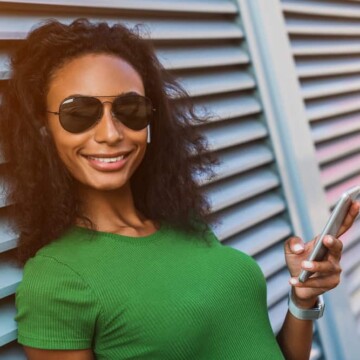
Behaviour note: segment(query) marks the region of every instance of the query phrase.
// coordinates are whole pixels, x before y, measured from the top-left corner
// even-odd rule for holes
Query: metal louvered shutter
[[[315,147],[317,159],[321,172],[322,184],[326,192],[326,196],[329,208],[332,208],[343,191],[352,186],[360,184],[360,26],[360,3],[353,1],[297,1],[283,0],[283,8],[303,97]],[[343,238],[345,249],[342,262],[348,287],[352,310],[356,318],[359,336],[360,329],[360,221],[357,221],[352,230]]]
[[[262,110],[261,97],[256,87],[257,79],[254,73],[243,30],[239,22],[239,13],[236,4],[230,0],[183,0],[179,1],[155,0],[150,1],[132,0],[125,1],[97,0],[85,2],[77,0],[0,1],[0,79],[5,82],[9,75],[6,63],[8,53],[26,34],[32,26],[41,20],[52,17],[68,23],[76,17],[87,17],[93,20],[105,20],[111,23],[122,21],[131,26],[140,23],[145,23],[149,28],[159,56],[166,67],[174,72],[190,93],[199,109],[204,106],[218,116],[201,129],[208,139],[212,151],[217,153],[222,162],[217,177],[210,182],[204,179],[200,181],[210,199],[213,211],[218,212],[223,223],[214,230],[222,241],[255,257],[260,265],[268,281],[268,304],[274,332],[278,331],[287,308],[288,276],[283,256],[282,241],[292,233],[274,154],[266,124],[267,120]],[[0,357],[18,359],[24,357],[16,343],[16,325],[13,320],[14,312],[14,292],[21,278],[21,272],[7,262],[7,253],[16,246],[16,234],[6,232],[6,214],[8,205],[3,203],[0,212],[0,299]],[[6,164],[1,164],[1,171],[6,172]],[[313,352],[314,356],[318,353],[315,346]]]
[[[288,1],[238,0],[247,36],[248,45],[253,55],[253,63],[258,79],[258,86],[261,92],[272,142],[282,178],[283,186],[288,203],[288,207],[295,233],[308,240],[321,231],[329,215],[326,196],[322,182],[323,176],[319,168],[316,151],[308,120],[307,109],[305,105],[291,46],[299,37],[290,35],[292,42],[289,41],[289,29],[299,29],[301,22],[289,21],[287,7],[301,8],[303,4],[314,5],[315,1]],[[349,308],[345,280],[338,287],[325,294],[327,308],[324,318],[316,322],[317,336],[313,345],[312,358],[340,359],[353,359],[360,349],[356,334],[354,317]],[[302,28],[310,38],[312,31],[321,26],[311,17],[313,21]],[[328,3],[335,4],[334,0]]]

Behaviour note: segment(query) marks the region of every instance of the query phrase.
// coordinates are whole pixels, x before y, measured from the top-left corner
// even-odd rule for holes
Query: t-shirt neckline
[[[101,236],[110,238],[119,241],[123,241],[135,243],[146,243],[154,241],[161,239],[163,234],[166,227],[165,224],[160,224],[160,228],[151,234],[143,236],[131,236],[114,233],[104,231],[94,230],[76,225],[73,226],[73,230],[79,232],[97,236]]]

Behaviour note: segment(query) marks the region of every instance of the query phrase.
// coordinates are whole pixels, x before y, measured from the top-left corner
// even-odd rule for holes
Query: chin
[[[87,179],[87,181],[83,179],[82,180],[78,179],[79,185],[85,189],[99,191],[113,191],[118,190],[126,186],[127,183],[128,182],[122,179],[115,179],[109,180],[111,179],[105,179],[108,181],[104,181],[104,179],[94,179],[94,178],[89,181],[89,179]]]
[[[118,190],[123,187],[124,187],[125,184],[123,183],[110,183],[104,184],[104,183],[102,184],[91,184],[87,186],[91,188],[91,189],[101,191],[113,191]]]
[[[80,176],[75,177],[81,187],[88,190],[99,191],[113,191],[121,189],[126,188],[129,183],[130,178],[132,174],[129,172],[118,173],[114,172],[102,173],[103,174],[93,173],[77,174]]]

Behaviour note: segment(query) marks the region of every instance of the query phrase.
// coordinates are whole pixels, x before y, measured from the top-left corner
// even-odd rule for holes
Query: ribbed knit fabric
[[[283,358],[270,326],[266,303],[266,285],[262,272],[254,260],[241,252],[221,244],[209,230],[207,243],[198,236],[192,236],[164,225],[160,230],[149,236],[136,238],[102,232],[97,232],[75,227],[64,236],[39,250],[35,257],[30,259],[25,266],[23,279],[17,290],[16,299],[19,343],[32,347],[46,349],[83,349],[92,348],[97,359],[116,360],[126,359],[203,360],[265,359],[274,360]]]

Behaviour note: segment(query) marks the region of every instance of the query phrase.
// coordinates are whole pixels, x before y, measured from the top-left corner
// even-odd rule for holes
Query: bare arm
[[[337,286],[340,281],[340,274],[341,272],[340,261],[342,250],[342,242],[338,239],[329,237],[325,237],[324,244],[329,250],[326,258],[322,261],[313,261],[311,262],[305,261],[315,245],[315,239],[308,243],[304,244],[301,239],[294,237],[285,242],[285,252],[286,262],[292,277],[289,282],[292,286],[292,297],[297,306],[301,308],[308,309],[314,307],[319,295]],[[310,356],[313,333],[313,321],[309,320],[299,320],[288,311],[283,325],[277,337],[277,340],[284,355],[287,360],[307,360]],[[339,236],[350,228],[359,212],[360,203],[355,202],[351,207],[338,235]],[[309,270],[315,274],[306,281],[303,283],[298,282],[297,277],[302,269]]]
[[[298,238],[294,237],[289,239],[285,244],[286,261],[292,276],[290,282],[292,286],[292,297],[298,307],[306,309],[314,307],[319,295],[337,286],[340,280],[341,269],[339,264],[342,248],[342,244],[340,240],[332,237],[326,236],[323,244],[329,249],[327,258],[320,262],[314,261],[310,262],[313,268],[306,268],[306,259],[314,246],[315,240],[305,244]],[[313,325],[311,320],[299,320],[288,312],[283,325],[277,337],[278,342],[286,359],[291,360],[305,360],[309,359],[311,348],[313,329]],[[315,274],[303,283],[298,282],[297,276],[299,275],[301,269],[312,270]]]
[[[282,351],[286,359],[299,360],[308,360],[310,356],[311,347],[312,343],[313,331],[313,321],[309,320],[300,320],[296,318],[288,311],[283,325],[277,336],[277,340]]]
[[[300,238],[292,237],[285,244],[286,261],[292,276],[290,282],[292,286],[292,299],[299,308],[309,309],[314,307],[319,295],[337,286],[340,280],[340,275],[341,269],[339,264],[342,247],[342,242],[338,239],[329,237],[325,237],[324,245],[329,249],[329,254],[325,260],[318,262],[314,261],[310,262],[313,268],[305,268],[306,262],[304,262],[313,247],[315,240],[304,245]],[[305,360],[309,359],[311,348],[313,333],[313,321],[309,320],[299,320],[288,311],[282,327],[277,337],[277,340],[286,359],[291,360]],[[297,276],[299,275],[300,269],[313,270],[315,274],[303,283],[298,282]]]
[[[40,349],[24,346],[24,349],[28,360],[94,360],[93,353],[91,349],[81,350],[46,350]]]

